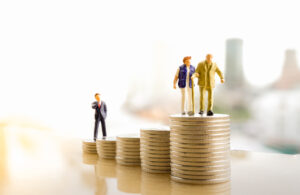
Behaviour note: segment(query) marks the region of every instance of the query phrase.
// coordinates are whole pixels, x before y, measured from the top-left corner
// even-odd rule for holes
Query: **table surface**
[[[290,155],[266,153],[260,153],[245,151],[231,151],[231,178],[230,182],[214,185],[192,185],[182,184],[171,181],[168,174],[151,174],[142,172],[140,167],[128,167],[119,165],[113,160],[108,160],[98,159],[97,155],[88,154],[84,154],[81,149],[81,140],[62,139],[55,137],[38,138],[32,143],[25,139],[15,143],[11,140],[6,140],[6,145],[0,144],[0,194],[69,194],[105,194],[109,195],[140,194],[146,195],[165,194],[176,195],[211,194],[254,195],[300,194],[300,155]]]

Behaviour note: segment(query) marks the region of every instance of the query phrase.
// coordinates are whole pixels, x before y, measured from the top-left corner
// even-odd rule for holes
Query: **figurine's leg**
[[[203,111],[204,111],[204,107],[205,103],[204,105],[205,90],[206,92],[205,87],[200,87],[199,85],[200,95],[200,112]]]
[[[181,113],[184,114],[185,112],[185,88],[180,88],[181,92],[181,97],[182,95],[181,102]]]
[[[96,141],[98,133],[99,120],[97,119],[95,119],[94,133],[94,140]]]
[[[188,112],[189,112],[193,111],[192,106],[192,89],[189,87],[187,87],[188,101]]]
[[[106,137],[106,128],[105,119],[101,118],[101,122],[102,132],[103,137]]]
[[[211,111],[213,110],[213,89],[211,88],[207,88],[208,94],[208,109],[206,110]]]

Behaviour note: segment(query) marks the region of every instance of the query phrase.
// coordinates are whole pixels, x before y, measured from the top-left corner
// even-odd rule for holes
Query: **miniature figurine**
[[[99,121],[101,122],[102,133],[104,140],[106,137],[106,128],[105,121],[107,114],[107,107],[104,101],[101,101],[99,93],[96,93],[95,96],[96,101],[92,103],[92,108],[95,109],[95,118],[94,135],[94,140],[96,141],[98,135],[98,131]]]
[[[191,61],[191,56],[188,56],[183,58],[183,62],[184,64],[178,67],[173,83],[173,88],[176,89],[176,84],[178,80],[178,87],[180,88],[181,92],[181,97],[182,95],[181,102],[181,111],[182,115],[185,115],[186,113],[185,105],[186,103],[186,92],[188,97],[187,100],[187,107],[188,115],[193,115],[194,113],[192,109],[192,82],[191,78],[195,71],[195,67],[191,65],[190,59]]]
[[[208,93],[208,102],[207,115],[209,116],[213,116],[213,89],[215,86],[215,73],[217,73],[221,79],[221,83],[224,83],[225,81],[222,73],[218,67],[216,63],[212,62],[212,60],[213,56],[211,54],[207,54],[206,59],[205,61],[199,63],[195,72],[191,79],[193,79],[198,76],[198,82],[200,93],[200,110],[199,114],[202,115],[204,112],[204,98],[206,90]]]

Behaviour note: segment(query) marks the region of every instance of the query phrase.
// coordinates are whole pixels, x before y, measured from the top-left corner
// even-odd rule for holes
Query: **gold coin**
[[[229,157],[229,156],[213,157],[185,157],[173,155],[171,155],[171,159],[174,160],[176,160],[188,162],[199,162],[203,163],[207,162],[211,162],[227,160],[231,159]]]
[[[183,152],[200,153],[217,152],[225,152],[230,150],[230,149],[229,145],[228,147],[210,148],[182,148],[174,146],[171,146],[170,149],[171,153],[173,151],[179,152]]]
[[[216,175],[193,175],[183,174],[175,172],[174,173],[172,169],[171,174],[174,176],[185,179],[219,179],[226,178],[230,177],[230,172],[225,173]]]
[[[146,160],[147,161],[162,162],[170,162],[170,157],[159,158],[151,157],[144,156],[140,155],[140,158]]]
[[[116,156],[114,155],[99,155],[100,158],[107,159],[115,159]]]
[[[171,121],[171,126],[173,125],[190,126],[202,126],[219,125],[228,125],[230,124],[230,120],[219,120],[217,121],[187,121],[189,122],[183,121]]]
[[[196,114],[192,116],[185,115],[181,115],[177,114],[175,115],[171,115],[169,116],[170,120],[174,120],[179,121],[177,120],[184,121],[208,121],[219,120],[230,119],[230,116],[225,114],[215,114],[212,116],[208,116]]]
[[[133,151],[137,151],[141,148],[140,147],[139,145],[134,147],[122,146],[119,145],[115,148],[118,150]]]
[[[119,160],[126,162],[140,162],[141,161],[140,158],[130,158],[124,157],[116,156],[116,159]]]
[[[142,163],[141,162],[141,167],[149,169],[158,170],[171,170],[171,169],[170,165],[166,166],[162,166],[150,165]]]
[[[127,156],[130,157],[128,156],[133,157],[139,157],[140,155],[140,153],[138,152],[129,152],[117,151],[116,155],[117,154],[119,156]]]
[[[171,146],[188,149],[195,149],[199,148],[199,149],[203,148],[201,149],[206,149],[210,148],[210,149],[226,147],[226,148],[230,146],[230,142],[218,143],[205,143],[201,144],[185,143],[181,143],[171,142],[170,144]]]
[[[170,150],[170,147],[168,146],[160,146],[146,145],[142,144],[141,143],[140,148],[154,150]]]
[[[203,162],[199,161],[191,162],[180,160],[176,160],[171,157],[171,162],[177,164],[181,165],[194,166],[207,166],[218,165],[222,165],[226,164],[231,161],[229,159],[227,160],[212,161],[208,162]]]
[[[187,184],[216,184],[226,182],[230,180],[230,177],[228,178],[215,179],[203,180],[189,179],[185,179],[174,176],[171,176],[171,179],[174,181]]]
[[[142,170],[148,173],[170,173],[170,169],[162,170],[153,169],[149,169],[142,167]]]
[[[153,142],[151,141],[158,142],[169,142],[169,136],[167,137],[151,137],[141,136],[140,142],[145,141],[146,141]]]
[[[199,153],[187,152],[183,152],[171,151],[171,155],[173,156],[174,155],[184,157],[230,157],[230,151],[220,152],[215,152]]]
[[[162,128],[142,128],[140,129],[140,133],[144,133],[159,134],[169,134],[167,133],[171,130],[170,129],[169,127],[164,127]]]
[[[230,132],[224,133],[207,134],[203,135],[198,135],[184,134],[184,132],[182,133],[178,133],[172,132],[170,136],[170,137],[174,138],[183,139],[202,139],[219,138],[225,138],[230,137]]]
[[[165,159],[166,158],[170,158],[170,154],[169,153],[167,154],[153,154],[144,152],[140,152],[140,156],[143,156],[147,158],[161,158]]]
[[[230,168],[226,168],[217,170],[203,170],[199,171],[193,170],[185,170],[179,169],[172,167],[172,172],[181,173],[179,174],[194,175],[215,175],[226,174],[230,174]]]
[[[196,140],[192,139],[183,139],[171,137],[170,140],[171,142],[182,143],[199,143],[197,144],[206,143],[221,143],[228,142],[230,141],[230,137],[220,138],[216,138],[200,139]]]
[[[169,165],[173,168],[179,169],[181,170],[198,171],[202,171],[219,170],[223,170],[227,168],[230,168],[230,162],[219,165],[214,165],[204,166],[198,165],[196,166],[182,165],[170,162],[172,163]]]
[[[141,145],[145,145],[156,146],[161,146],[165,147],[165,146],[169,147],[170,146],[170,142],[156,142],[152,141],[154,142],[141,141],[141,143],[140,141]]]
[[[170,162],[159,162],[147,161],[142,159],[141,161],[143,164],[155,166],[170,166]]]
[[[117,141],[121,140],[122,141],[139,141],[140,137],[139,134],[128,134],[126,135],[121,135],[117,136]]]
[[[170,150],[156,150],[145,148],[141,148],[140,151],[144,153],[155,154],[170,154]]]

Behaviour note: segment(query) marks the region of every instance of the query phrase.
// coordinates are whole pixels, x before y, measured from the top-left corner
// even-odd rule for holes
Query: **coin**
[[[192,140],[197,139],[197,140],[200,139],[204,139],[217,138],[221,138],[226,137],[226,138],[230,137],[230,132],[222,133],[218,133],[202,135],[198,135],[184,134],[184,132],[182,133],[178,133],[172,132],[170,136],[170,137],[174,138],[183,139],[194,139]]]
[[[171,158],[171,162],[177,164],[181,165],[194,166],[206,166],[217,165],[221,165],[225,164],[229,162],[229,160],[223,160],[215,161],[203,162],[199,161],[191,162],[180,160],[178,160]]]
[[[186,122],[184,121],[171,121],[171,125],[175,125],[188,126],[199,126],[216,125],[225,125],[230,123],[230,120],[219,120],[217,121],[203,121],[200,122],[196,121],[198,122],[190,121]]]
[[[189,148],[194,149],[192,148],[197,149],[197,148],[202,149],[200,148],[205,149],[210,148],[210,149],[226,147],[227,149],[230,145],[230,142],[218,143],[204,143],[200,144],[188,143],[182,143],[170,142],[171,146],[170,147],[174,146],[175,147],[189,149]]]
[[[223,114],[215,114],[212,116],[205,116],[197,114],[196,114],[192,116],[184,115],[180,115],[176,114],[178,115],[170,115],[170,120],[174,120],[187,121],[206,121],[219,120],[230,119],[229,115]]]
[[[200,139],[196,140],[192,139],[183,139],[175,138],[171,137],[170,140],[171,142],[182,143],[200,143],[198,144],[205,143],[219,143],[228,142],[230,141],[230,137],[220,138],[214,138]]]
[[[170,171],[170,169],[162,170],[154,169],[150,169],[142,167],[142,170],[149,173],[169,173]]]
[[[142,140],[141,140],[140,144],[142,145],[157,146],[164,146],[165,148],[165,146],[169,147],[170,146],[170,142],[156,142],[152,141],[154,142],[149,142]]]
[[[145,148],[141,148],[140,151],[145,153],[154,154],[166,154],[166,155],[170,154],[170,150],[156,150]]]
[[[183,170],[196,171],[207,171],[218,170],[222,170],[228,168],[230,168],[230,162],[225,163],[220,165],[216,165],[202,166],[197,165],[195,166],[191,166],[176,164],[171,162],[170,165],[172,168],[172,169],[174,168]]]
[[[225,160],[229,160],[229,156],[213,157],[194,157],[196,156],[190,157],[185,157],[173,155],[171,155],[172,157],[172,159],[181,161],[190,162],[212,162]]]
[[[185,148],[177,147],[172,145],[170,148],[170,151],[185,152],[200,153],[217,152],[224,152],[229,150],[230,148],[229,144],[228,147],[223,147],[221,146],[217,148],[218,147],[214,148],[209,148],[211,147],[205,148]]]
[[[167,154],[153,154],[145,152],[142,152],[141,150],[140,155],[141,156],[143,156],[149,158],[170,158],[170,154],[169,153]]]
[[[186,157],[230,157],[230,153],[229,151],[221,152],[215,152],[199,153],[187,152],[183,152],[171,151],[171,155]]]
[[[141,162],[144,164],[156,166],[170,166],[170,162],[159,162],[147,161],[143,159],[141,159]]]
[[[203,170],[199,171],[191,170],[185,170],[179,169],[172,167],[172,172],[181,173],[181,174],[194,175],[213,175],[226,174],[230,173],[230,168],[226,168],[217,170]]]
[[[226,178],[216,179],[201,180],[191,179],[185,179],[174,176],[171,176],[171,179],[174,181],[182,183],[191,184],[214,184],[226,182],[230,180],[230,177]]]

